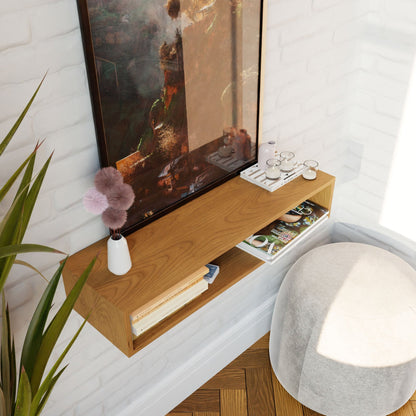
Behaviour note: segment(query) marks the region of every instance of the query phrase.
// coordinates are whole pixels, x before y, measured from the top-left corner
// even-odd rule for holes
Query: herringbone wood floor
[[[271,369],[268,352],[269,335],[267,334],[216,375],[198,390],[186,399],[166,416],[320,416],[319,414],[303,406],[290,396],[278,382]],[[410,401],[400,409],[390,416],[416,416],[416,394],[414,394]]]

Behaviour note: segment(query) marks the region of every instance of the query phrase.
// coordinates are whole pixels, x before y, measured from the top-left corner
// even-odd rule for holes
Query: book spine
[[[146,309],[139,313],[134,315],[130,315],[130,319],[132,323],[134,323],[144,318],[148,315],[152,313],[156,310],[171,302],[176,298],[177,299],[185,293],[190,293],[195,286],[202,283],[205,279],[201,277],[195,282],[193,282],[189,285],[178,292],[172,293],[164,298],[160,300],[151,307],[146,308]]]
[[[173,290],[158,298],[134,311],[130,315],[130,320],[135,321],[146,315],[173,297],[176,296],[183,291],[189,289],[191,286],[200,281],[203,280],[203,276],[210,270],[205,266],[204,266],[197,271],[189,276],[189,280],[182,284],[178,286]]]
[[[193,286],[190,290],[185,291],[180,294],[148,314],[142,318],[133,322],[132,323],[132,333],[137,336],[139,335],[179,309],[208,289],[208,283],[204,279]]]

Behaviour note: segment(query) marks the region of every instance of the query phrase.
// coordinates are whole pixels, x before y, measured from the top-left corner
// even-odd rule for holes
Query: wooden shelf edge
[[[74,309],[84,317],[91,313],[89,322],[128,357],[133,355],[215,298],[262,265],[263,261],[235,247],[242,240],[276,219],[308,198],[331,211],[332,200],[335,182],[335,177],[324,172],[319,172],[317,180],[309,184],[301,178],[297,178],[274,193],[270,193],[244,181],[240,178],[236,178],[216,191],[210,199],[207,193],[198,204],[189,205],[184,211],[186,215],[180,218],[196,217],[195,213],[202,214],[199,210],[193,211],[192,207],[203,205],[208,216],[218,194],[227,199],[231,199],[230,204],[221,204],[226,208],[219,213],[227,218],[219,222],[225,226],[220,232],[205,233],[200,231],[195,234],[198,250],[187,260],[195,269],[211,262],[220,265],[220,274],[204,293],[138,337],[133,339],[129,316],[132,310],[127,306],[114,301],[114,298],[103,293],[102,288],[108,285],[116,285],[118,289],[128,291],[130,287],[126,278],[110,275],[107,271],[105,257],[102,252],[97,262],[99,266],[93,278],[98,278],[100,273],[104,273],[99,286],[87,283]],[[68,262],[71,267],[64,269],[63,277],[66,293],[72,287],[77,276],[92,252],[104,244],[103,240],[70,257]],[[154,266],[151,260],[136,263],[138,266],[134,272],[134,278],[139,281]],[[136,237],[136,246],[132,245],[132,250],[144,250],[141,241],[147,241],[146,237],[154,229],[140,230],[140,238]],[[176,277],[181,251],[170,254],[170,261],[177,263],[172,283]],[[244,196],[238,201],[250,201],[246,205],[232,200],[240,189]],[[186,236],[178,242],[194,248]],[[171,214],[173,225],[180,214],[176,211]],[[164,270],[172,271],[171,263],[165,260]],[[209,225],[216,225],[215,218],[211,218]],[[202,225],[207,229],[204,215]],[[211,248],[206,250],[207,241]],[[135,295],[129,290],[130,298]],[[227,242],[221,241],[225,235]],[[178,243],[172,243],[173,249]]]

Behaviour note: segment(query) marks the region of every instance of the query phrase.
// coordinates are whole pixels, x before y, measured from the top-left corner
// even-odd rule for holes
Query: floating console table
[[[115,276],[107,270],[106,244],[107,237],[69,257],[62,275],[67,294],[93,257],[98,254],[96,263],[74,308],[84,317],[90,314],[89,322],[125,354],[131,356],[263,264],[261,260],[234,247],[247,237],[270,223],[308,198],[330,210],[335,182],[335,177],[320,171],[315,181],[308,181],[299,177],[272,193],[237,177],[230,180],[142,228],[127,237],[133,265],[130,271],[124,276]],[[178,285],[199,268],[209,262],[220,265],[220,273],[208,290],[173,314],[136,338],[132,334],[129,316],[132,312],[173,286]]]

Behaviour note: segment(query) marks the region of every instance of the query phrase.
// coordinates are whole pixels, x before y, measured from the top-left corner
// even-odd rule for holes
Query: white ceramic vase
[[[277,142],[273,140],[271,140],[260,145],[258,153],[258,165],[260,169],[265,170],[266,170],[267,166],[266,164],[267,160],[276,158],[277,156]]]
[[[123,275],[127,273],[130,269],[132,265],[131,259],[128,246],[127,241],[121,234],[116,234],[113,239],[113,235],[108,239],[107,244],[107,253],[108,267],[109,271],[116,275]]]

